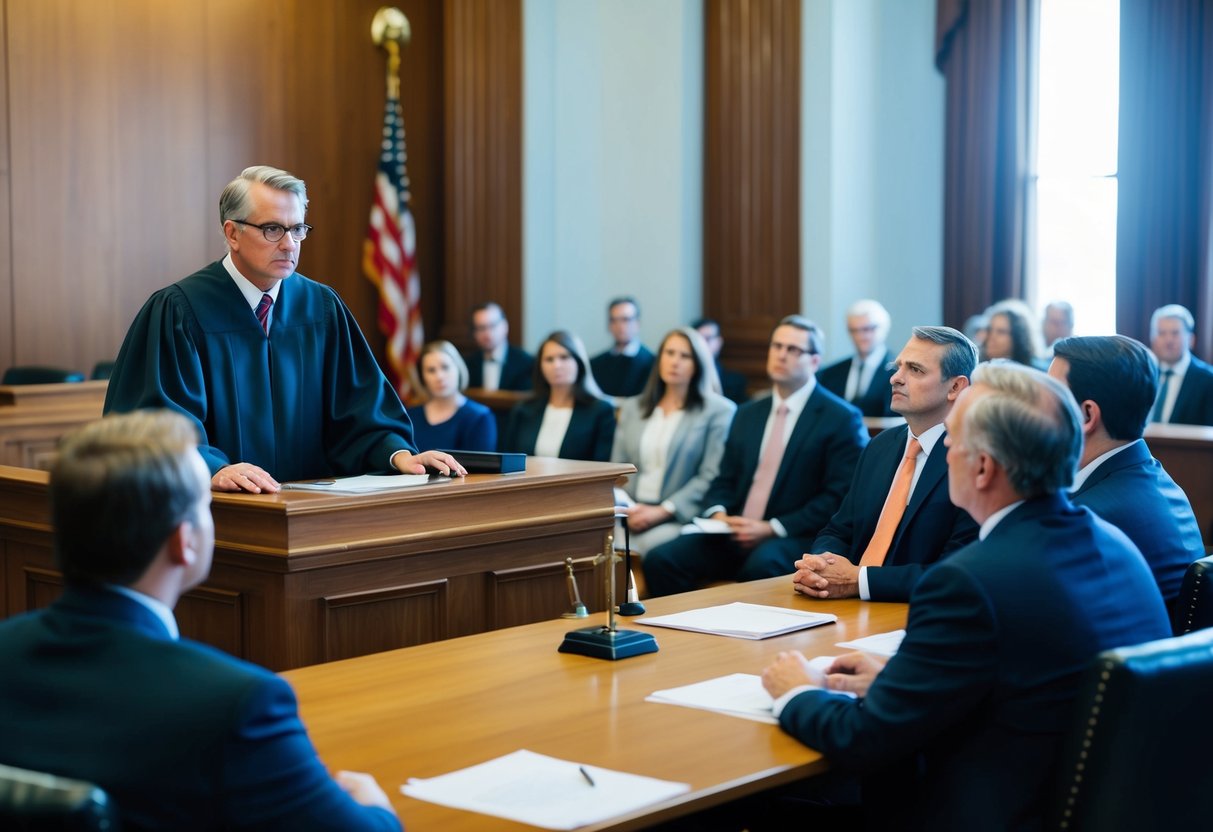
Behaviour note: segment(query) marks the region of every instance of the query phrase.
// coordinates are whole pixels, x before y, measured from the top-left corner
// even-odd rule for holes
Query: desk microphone
[[[635,616],[644,614],[646,610],[645,606],[639,601],[630,566],[630,533],[627,514],[617,514],[617,518],[621,519],[623,525],[625,546],[623,566],[625,578],[625,602],[620,604],[618,610],[621,616]]]

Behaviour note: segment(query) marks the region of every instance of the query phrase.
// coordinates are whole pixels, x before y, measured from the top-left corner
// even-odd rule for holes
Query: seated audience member
[[[642,564],[649,594],[657,596],[692,590],[711,580],[752,580],[791,573],[796,559],[775,542],[784,537],[814,537],[839,508],[868,435],[859,411],[814,382],[823,339],[819,327],[800,315],[785,316],[771,335],[767,368],[773,387],[772,394],[739,407],[729,431],[719,471],[703,499],[704,516],[721,521],[729,533],[687,534],[647,552]]]
[[[1042,332],[1045,350],[1045,354],[1051,357],[1054,343],[1061,339],[1071,337],[1074,329],[1074,313],[1072,305],[1065,301],[1055,301],[1048,304],[1045,308],[1042,323]]]
[[[747,381],[743,374],[725,367],[720,363],[720,356],[723,346],[723,339],[719,323],[712,318],[699,318],[690,325],[703,337],[711,354],[720,383],[721,391],[724,396],[738,404],[743,404],[748,400]]]
[[[1158,371],[1153,357],[1143,344],[1125,336],[1096,337],[1073,337],[1057,341],[1049,374],[1068,386],[1080,405],[1084,441],[1080,467],[1072,487],[1071,499],[1121,529],[1143,553],[1166,604],[1173,608],[1189,563],[1204,554],[1200,530],[1187,496],[1152,455],[1141,436],[1156,397]]]
[[[588,364],[581,340],[562,329],[549,335],[540,347],[533,377],[533,397],[516,405],[510,413],[505,432],[499,444],[502,451],[524,453],[530,455],[593,461],[607,461],[610,457],[616,421],[613,406],[603,398]]]
[[[636,300],[630,297],[621,297],[611,301],[608,308],[608,327],[614,342],[612,347],[592,359],[591,364],[594,376],[606,394],[615,397],[625,397],[639,394],[646,383],[655,360],[654,356],[639,340],[640,309]]]
[[[888,366],[891,358],[886,342],[890,326],[890,313],[878,302],[869,298],[855,302],[848,310],[846,318],[848,331],[856,350],[853,356],[825,367],[817,375],[818,381],[824,388],[859,408],[865,416],[880,417],[894,415],[890,408],[891,389],[889,383],[893,370]]]
[[[678,536],[682,525],[690,521],[698,512],[704,495],[718,472],[727,432],[737,406],[716,392],[715,368],[705,342],[693,328],[678,328],[668,333],[661,343],[653,371],[641,396],[622,400],[610,460],[631,463],[638,469],[623,488],[635,504],[626,509],[632,550],[643,553]],[[623,547],[624,536],[617,530],[616,548]]]
[[[979,313],[971,316],[966,319],[963,330],[965,335],[976,345],[980,354],[984,353],[984,347],[988,332],[989,321],[987,316],[983,313]]]
[[[980,539],[926,570],[912,593],[904,642],[888,663],[858,652],[836,658],[824,677],[824,688],[814,687],[800,652],[783,652],[762,676],[783,730],[822,753],[839,772],[876,775],[882,786],[897,785],[897,802],[865,781],[862,796],[866,810],[896,816],[897,826],[935,830],[1041,829],[1056,789],[1054,781],[1063,737],[1070,728],[1077,689],[1095,656],[1102,651],[1169,636],[1170,630],[1161,598],[1140,588],[1153,582],[1141,554],[1121,532],[1065,497],[1082,447],[1081,418],[1071,395],[1062,385],[1035,369],[1005,363],[979,366],[947,418],[950,498],[982,525]],[[857,693],[858,699],[837,695],[836,690]]]
[[[276,674],[180,636],[172,610],[180,596],[207,578],[214,544],[209,471],[198,449],[198,437],[187,417],[166,411],[140,411],[88,424],[65,438],[49,477],[55,558],[65,578],[65,593],[48,608],[0,621],[0,763],[89,781],[105,789],[118,809],[124,829],[190,829],[400,830],[388,798],[370,775],[342,771],[331,778],[308,738],[290,686]]]
[[[202,437],[199,449],[212,474],[212,488],[219,491],[278,492],[279,481],[354,475],[393,468],[408,473],[423,473],[428,467],[462,476],[466,471],[449,455],[432,452],[418,454],[410,423],[397,394],[380,369],[351,313],[332,289],[295,272],[302,245],[311,227],[304,222],[308,203],[305,183],[284,171],[265,166],[249,167],[224,188],[219,205],[221,226],[229,252],[224,258],[152,295],[131,324],[113,369],[103,410],[107,413],[166,407],[189,416]]]
[[[1006,359],[1029,366],[1040,368],[1042,351],[1039,334],[1030,309],[1024,302],[1012,298],[995,304],[986,310],[988,326],[984,350],[985,359]]]
[[[531,389],[534,359],[528,352],[508,344],[509,324],[502,309],[497,303],[487,302],[473,308],[471,320],[472,335],[477,348],[467,354],[468,386],[490,391],[501,390],[527,391]]]
[[[1175,303],[1156,309],[1152,315],[1150,325],[1151,347],[1160,364],[1160,390],[1150,418],[1154,422],[1213,426],[1213,368],[1190,352],[1195,341],[1193,316],[1186,308]]]
[[[961,392],[966,389],[977,358],[977,348],[961,333],[948,327],[918,327],[896,360],[892,382],[892,410],[906,419],[906,426],[882,431],[864,449],[840,509],[814,540],[790,539],[781,543],[795,558],[802,551],[812,552],[796,563],[795,590],[819,598],[859,597],[875,601],[905,601],[926,567],[976,539],[977,527],[968,513],[952,504],[948,492],[944,421]]]
[[[422,349],[419,364],[421,379],[428,398],[424,404],[408,408],[407,412],[413,424],[418,443],[426,447],[475,451],[495,451],[497,436],[496,422],[491,411],[485,406],[466,398],[462,392],[468,385],[468,370],[461,356],[449,341],[439,340],[427,343]]]

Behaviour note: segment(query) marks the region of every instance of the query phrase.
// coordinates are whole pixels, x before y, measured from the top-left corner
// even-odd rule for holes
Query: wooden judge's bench
[[[214,495],[216,546],[210,580],[181,599],[175,611],[183,633],[276,671],[558,617],[570,609],[565,558],[574,558],[580,593],[591,610],[605,609],[605,569],[586,560],[602,552],[613,523],[615,479],[634,470],[630,465],[529,458],[525,474],[478,475],[377,494],[342,495],[288,490],[275,495]],[[62,579],[53,562],[46,471],[0,466],[0,613],[7,616],[51,603],[61,591]]]

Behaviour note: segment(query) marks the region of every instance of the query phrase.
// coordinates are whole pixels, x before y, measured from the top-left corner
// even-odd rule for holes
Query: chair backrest
[[[83,374],[73,370],[52,367],[38,366],[15,366],[7,369],[0,384],[11,385],[47,384],[73,382],[83,382],[85,379]]]
[[[1208,784],[1209,749],[1213,747],[1213,721],[1206,716],[1213,683],[1213,629],[1187,635],[1101,653],[1090,670],[1079,697],[1077,718],[1062,758],[1059,804],[1052,828],[1073,832],[1125,832],[1150,829],[1192,830],[1209,828],[1209,812],[1200,783]]]
[[[103,790],[90,783],[8,766],[0,765],[0,829],[12,829],[45,832],[60,830],[67,832],[113,832],[119,829],[116,811]]]
[[[1187,569],[1175,607],[1173,619],[1173,631],[1176,636],[1213,626],[1213,555],[1194,561]]]

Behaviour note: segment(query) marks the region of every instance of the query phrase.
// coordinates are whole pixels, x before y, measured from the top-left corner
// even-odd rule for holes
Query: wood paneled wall
[[[703,313],[719,320],[726,335],[726,360],[745,370],[751,378],[764,378],[766,346],[773,324],[786,314],[800,311],[800,51],[801,9],[799,0],[705,0],[705,124]]]
[[[441,328],[442,336],[462,344],[469,343],[468,312],[474,304],[493,299],[501,305],[516,334],[522,333],[522,91],[523,73],[521,0],[447,0],[446,96],[447,153],[446,162],[446,296],[449,301]]]
[[[312,232],[301,256],[301,273],[332,285],[350,305],[377,352],[383,345],[376,328],[376,291],[361,273],[361,253],[379,150],[386,56],[370,41],[370,21],[384,0],[199,0],[190,4],[155,0],[0,0],[0,369],[11,364],[51,363],[88,371],[97,360],[114,357],[132,317],[151,292],[224,255],[216,206],[222,186],[248,164],[275,164],[308,181]],[[521,146],[521,0],[462,0],[458,3],[397,0],[412,24],[412,40],[402,51],[402,94],[425,323],[433,335],[451,307],[455,319],[466,315],[466,299],[501,291],[497,279],[482,285],[481,263],[501,263],[511,248],[517,261],[510,290],[520,298],[521,156],[483,147],[491,142]],[[447,274],[448,130],[467,124],[447,117],[446,73],[466,60],[490,75],[490,93],[509,115],[450,142],[454,152],[469,144],[480,152],[474,176],[505,195],[490,208],[514,219],[488,236],[461,236],[459,254],[476,267],[462,271],[454,302]],[[450,19],[456,34],[491,27],[492,54],[518,66],[516,73],[500,73],[501,61],[461,51],[482,49],[485,39],[446,35]]]

